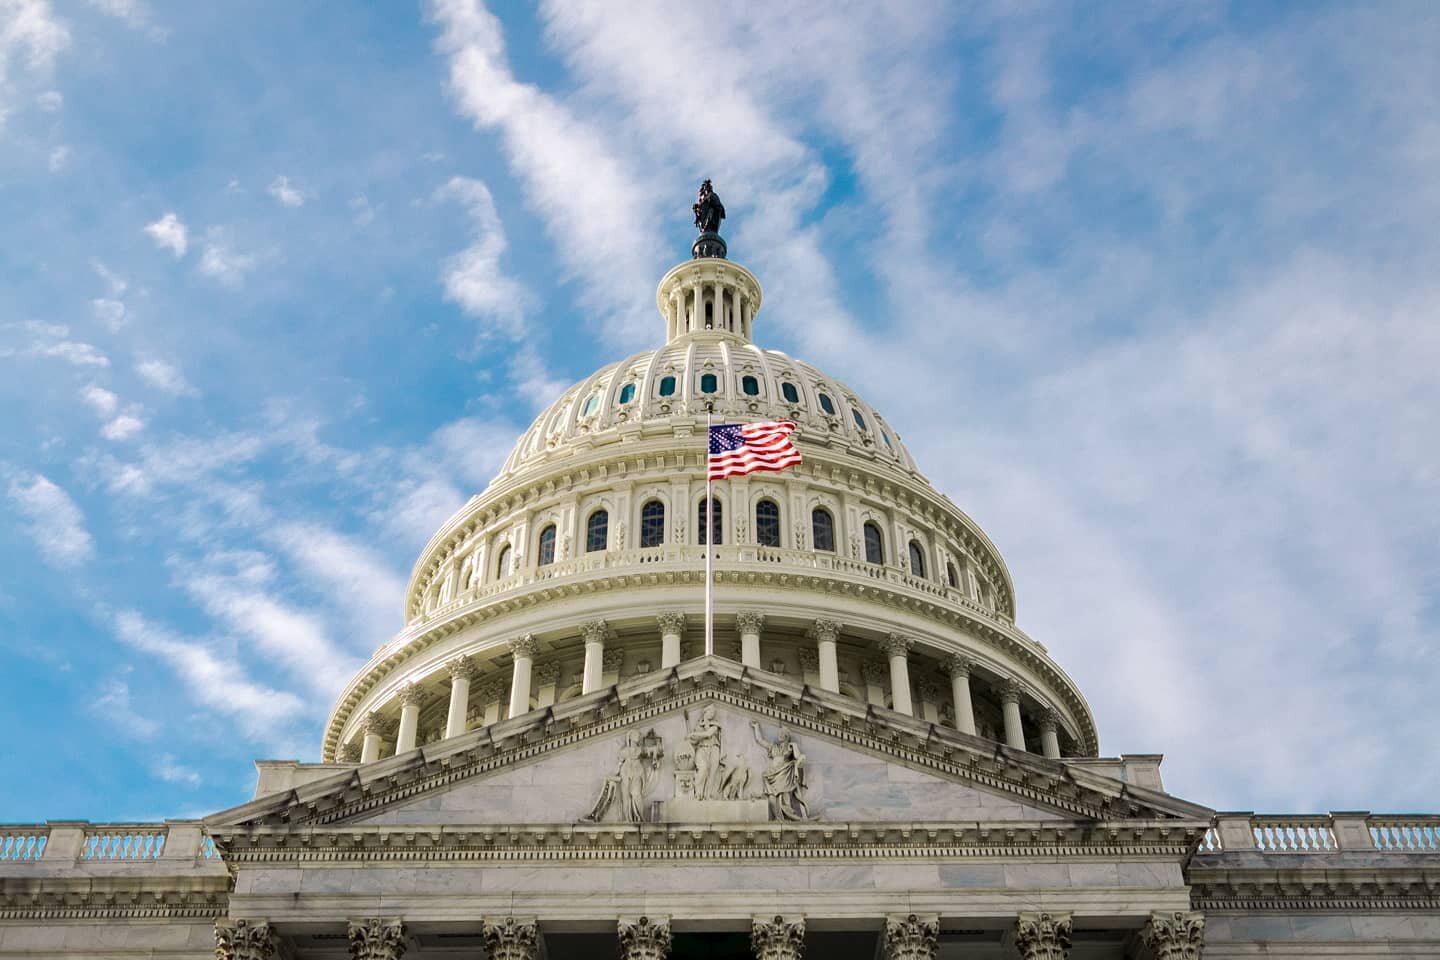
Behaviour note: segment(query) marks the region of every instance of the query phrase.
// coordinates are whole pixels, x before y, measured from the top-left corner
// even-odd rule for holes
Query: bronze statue
[[[705,179],[700,188],[697,202],[692,205],[695,226],[702,232],[716,233],[719,229],[720,223],[726,216],[724,206],[714,191],[710,179]]]

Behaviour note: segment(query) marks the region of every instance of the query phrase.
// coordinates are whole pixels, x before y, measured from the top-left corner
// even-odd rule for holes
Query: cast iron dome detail
[[[432,698],[420,706],[420,729],[454,736],[699,656],[683,629],[703,621],[705,423],[709,412],[722,422],[791,419],[805,463],[781,475],[756,475],[715,485],[716,632],[746,641],[715,650],[752,668],[803,677],[821,689],[1011,743],[1022,742],[1005,692],[1014,690],[1021,723],[1035,736],[1055,722],[1045,748],[1064,756],[1096,756],[1099,738],[1083,694],[1045,650],[1016,626],[1013,584],[1000,553],[978,525],[929,484],[890,422],[849,386],[807,363],[753,343],[763,292],[754,274],[721,252],[678,263],[658,283],[656,303],[665,325],[664,345],[603,367],[567,390],[522,433],[493,482],[445,523],[425,547],[409,578],[402,631],[381,647],[343,691],[326,727],[323,757],[352,756],[368,715],[387,755],[422,746],[393,735],[404,687]],[[694,206],[697,229],[716,236],[725,211],[708,180]],[[967,663],[968,703],[952,704],[951,658]],[[466,690],[451,683],[451,663],[468,656],[466,676],[485,677]],[[880,649],[891,662],[871,664]]]

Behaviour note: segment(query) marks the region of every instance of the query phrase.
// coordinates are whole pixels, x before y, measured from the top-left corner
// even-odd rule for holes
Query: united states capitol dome
[[[658,284],[656,303],[666,331],[663,345],[602,367],[564,392],[521,435],[497,477],[435,532],[408,579],[403,630],[380,648],[343,691],[326,727],[325,759],[375,759],[577,698],[623,690],[627,681],[708,654],[703,644],[706,560],[713,562],[714,656],[843,697],[1049,757],[1096,756],[1099,742],[1090,710],[1079,690],[1043,647],[1016,627],[1013,584],[999,552],[977,524],[923,477],[892,423],[842,382],[803,362],[753,342],[763,296],[758,278],[728,257],[723,239],[711,228]],[[707,417],[717,423],[791,419],[803,463],[781,473],[758,473],[716,482],[706,527]]]

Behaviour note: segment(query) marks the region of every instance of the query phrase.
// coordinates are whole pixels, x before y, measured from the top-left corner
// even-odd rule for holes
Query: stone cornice
[[[187,919],[218,919],[226,914],[231,881],[227,874],[205,878],[157,876],[143,880],[116,881],[80,875],[39,879],[6,878],[0,886],[0,920]]]
[[[1207,911],[1304,910],[1349,910],[1440,909],[1440,862],[1440,858],[1424,854],[1414,855],[1385,853],[1355,858],[1340,854],[1295,857],[1294,864],[1284,863],[1285,854],[1266,856],[1263,863],[1250,856],[1237,865],[1225,864],[1225,855],[1196,856],[1187,870],[1194,909]]]

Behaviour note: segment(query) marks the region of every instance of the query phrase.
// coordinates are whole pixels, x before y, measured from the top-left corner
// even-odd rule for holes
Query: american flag
[[[788,437],[796,428],[796,423],[789,421],[770,421],[761,423],[714,425],[709,430],[708,479],[712,480],[759,471],[779,471],[801,462],[801,454]]]

